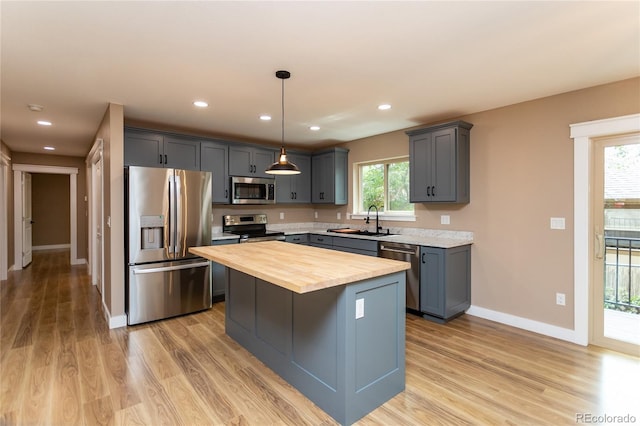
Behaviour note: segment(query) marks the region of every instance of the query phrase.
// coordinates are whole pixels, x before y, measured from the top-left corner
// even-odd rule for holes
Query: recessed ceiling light
[[[52,122],[43,120],[39,120],[38,122],[37,120],[37,124],[43,126],[51,126],[52,124]]]
[[[46,146],[45,145],[44,150],[53,151],[55,150],[55,147],[50,146]]]
[[[378,109],[381,110],[386,110],[391,109],[391,105],[389,104],[382,104],[378,106]]]
[[[204,101],[194,101],[193,104],[194,105],[197,107],[203,108],[208,107],[208,103]]]
[[[266,114],[260,115],[260,120],[265,121],[269,121],[273,118],[272,117]]]
[[[320,127],[316,125],[312,125],[314,126],[310,126],[309,129],[313,131],[317,131],[320,130]]]
[[[41,112],[44,108],[43,106],[35,104],[28,104],[28,107],[31,111],[36,112]]]

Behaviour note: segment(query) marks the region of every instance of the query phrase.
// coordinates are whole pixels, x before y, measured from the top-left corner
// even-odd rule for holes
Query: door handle
[[[595,255],[597,259],[603,259],[604,255],[605,246],[604,242],[605,243],[603,234],[596,234],[596,251]]]

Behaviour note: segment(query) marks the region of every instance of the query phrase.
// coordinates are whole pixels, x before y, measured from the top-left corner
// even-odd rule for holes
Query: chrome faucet
[[[383,228],[379,226],[379,215],[378,208],[374,205],[372,205],[368,207],[367,216],[365,220],[365,223],[369,225],[370,221],[369,215],[372,208],[374,208],[376,212],[376,228],[375,233],[379,233],[382,229]]]

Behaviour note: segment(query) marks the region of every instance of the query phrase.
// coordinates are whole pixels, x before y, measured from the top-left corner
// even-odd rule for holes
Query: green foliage
[[[361,166],[362,204],[360,207],[361,211],[367,211],[370,205],[375,205],[381,213],[386,209],[389,211],[413,211],[413,206],[409,201],[409,161],[403,161],[401,162],[372,164]],[[385,188],[387,189],[387,201],[385,204]],[[385,169],[387,175],[385,184]]]
[[[375,205],[382,212],[384,208],[384,164],[375,164],[371,165],[362,166],[362,189],[363,193],[361,211],[367,211],[370,205]]]

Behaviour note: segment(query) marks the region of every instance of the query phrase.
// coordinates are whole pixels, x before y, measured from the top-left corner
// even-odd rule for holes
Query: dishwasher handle
[[[399,248],[393,247],[393,248],[383,245],[380,246],[380,251],[385,251],[389,252],[405,254],[412,255],[416,255],[417,253],[417,248],[412,249],[404,248]]]

